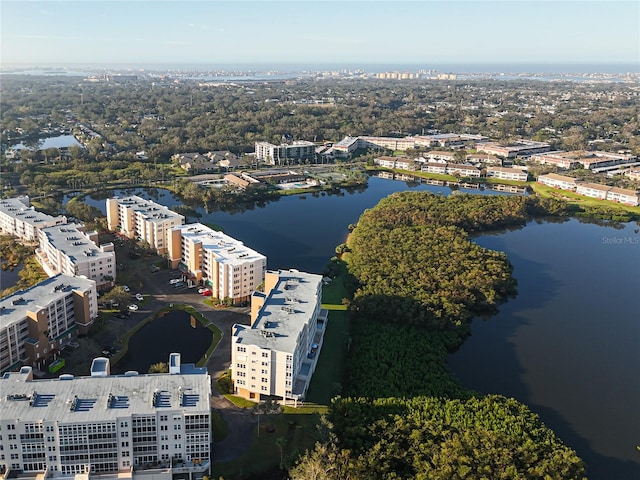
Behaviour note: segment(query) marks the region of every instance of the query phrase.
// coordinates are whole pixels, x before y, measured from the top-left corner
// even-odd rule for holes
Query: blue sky
[[[1,61],[3,65],[18,63],[45,65],[80,63],[158,64],[197,63],[248,63],[360,64],[369,63],[481,63],[615,63],[638,64],[640,60],[640,5],[638,1],[498,1],[395,1],[269,1],[108,1],[102,0],[58,1],[0,0]]]

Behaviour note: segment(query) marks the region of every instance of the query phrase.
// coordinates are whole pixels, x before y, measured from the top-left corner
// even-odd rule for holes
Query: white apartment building
[[[576,191],[577,187],[580,182],[574,178],[553,173],[543,175],[539,175],[537,181],[542,184],[555,188],[571,191]]]
[[[637,190],[624,189],[617,187],[612,187],[607,193],[606,199],[633,206],[638,206],[640,203],[640,194]]]
[[[585,182],[586,183],[580,183],[577,185],[576,192],[577,194],[599,199],[603,200],[607,198],[607,194],[612,187],[598,184]]]
[[[63,216],[53,217],[38,211],[30,205],[29,196],[18,197],[0,200],[0,231],[5,234],[11,235],[29,241],[38,241],[38,229],[67,223],[67,218]]]
[[[487,167],[486,176],[489,178],[495,178],[509,180],[514,180],[524,182],[526,182],[528,178],[528,172],[513,168],[497,167],[491,166]]]
[[[115,197],[107,200],[106,205],[108,228],[127,237],[145,241],[161,255],[167,252],[168,233],[171,228],[184,224],[184,216],[172,211],[167,207],[134,195],[122,198]]]
[[[0,400],[0,472],[5,477],[61,479],[100,478],[171,480],[175,478],[197,479],[210,474],[212,436],[210,410],[211,380],[205,369],[180,364],[180,354],[170,354],[170,374],[141,375],[136,372],[128,372],[123,375],[111,375],[108,358],[94,358],[89,377],[77,377],[67,374],[55,379],[34,380],[32,367],[22,367],[19,372],[6,373],[0,380],[1,395]]]
[[[509,145],[502,145],[493,142],[479,143],[475,146],[478,151],[507,158],[526,157],[536,154],[550,151],[551,147],[548,143],[525,140],[521,140]]]
[[[268,142],[255,142],[255,152],[256,160],[265,162],[272,165],[284,165],[294,163],[298,163],[306,161],[313,161],[315,157],[315,151],[316,147],[313,142],[305,141],[295,141],[290,144],[275,145]]]
[[[263,396],[274,396],[282,398],[284,403],[293,401],[294,405],[304,399],[317,363],[327,324],[328,312],[321,308],[322,276],[291,270],[266,272],[264,292],[255,292],[252,298],[250,325],[235,324],[232,329],[231,350],[231,370],[236,394],[258,402]]]
[[[530,161],[534,161],[542,165],[553,165],[561,169],[572,169],[577,168],[580,166],[576,156],[564,151],[549,151],[549,152],[532,155],[529,159]]]
[[[476,167],[471,165],[457,164],[447,164],[446,173],[450,175],[455,175],[473,177],[481,177],[481,170]]]
[[[32,287],[15,293],[0,300],[0,373],[25,365],[29,365],[40,369],[79,333],[86,333],[98,314],[97,298],[95,282],[86,278],[63,275],[58,275],[43,281]]]
[[[452,162],[455,160],[455,156],[454,152],[442,151],[430,151],[423,154],[423,157],[427,159],[427,161],[432,162]]]
[[[208,286],[212,289],[212,296],[221,300],[230,299],[236,304],[249,300],[257,287],[263,282],[266,269],[266,257],[246,246],[241,242],[223,233],[212,229],[202,224],[197,223],[175,227],[170,230],[168,240],[168,247],[169,259],[173,268],[178,268],[194,282]]]
[[[409,170],[411,171],[416,169],[416,162],[412,159],[405,157],[400,157],[382,156],[374,159],[374,164],[387,168],[396,169]]]
[[[46,273],[50,276],[60,274],[84,276],[96,282],[98,289],[108,288],[115,284],[116,274],[116,262],[115,249],[112,242],[97,246],[98,236],[97,232],[85,232],[84,225],[72,224],[64,224],[57,226],[41,229],[38,234],[39,247],[36,251],[36,256]]]

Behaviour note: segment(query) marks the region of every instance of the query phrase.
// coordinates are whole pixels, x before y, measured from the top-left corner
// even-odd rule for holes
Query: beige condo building
[[[175,227],[170,230],[168,241],[168,253],[172,268],[179,268],[192,282],[210,287],[212,291],[212,296],[221,300],[230,299],[236,304],[249,300],[256,288],[263,282],[266,268],[266,257],[246,246],[241,242],[223,233],[212,229],[202,224],[197,223]]]
[[[168,233],[171,228],[184,224],[184,216],[172,211],[167,207],[134,195],[122,198],[115,197],[106,200],[106,204],[108,228],[129,238],[145,241],[161,255],[167,252]]]
[[[322,276],[293,270],[283,270],[266,272],[264,292],[255,292],[252,297],[250,325],[235,324],[232,329],[231,350],[231,369],[236,395],[258,401],[265,396],[273,396],[281,398],[283,402],[296,404],[304,399],[317,363],[323,340],[328,318],[328,311],[321,308],[322,288]]]

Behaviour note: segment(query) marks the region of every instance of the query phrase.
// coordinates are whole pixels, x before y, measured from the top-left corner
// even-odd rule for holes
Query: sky
[[[638,0],[499,1],[467,0],[366,1],[362,0],[231,1],[203,0],[199,1],[155,0],[151,1],[93,0],[61,1],[0,0],[0,59],[2,66],[17,64],[42,65],[101,64],[282,64],[293,63],[314,64],[406,64],[515,63],[628,64],[638,66],[640,62],[640,4]]]

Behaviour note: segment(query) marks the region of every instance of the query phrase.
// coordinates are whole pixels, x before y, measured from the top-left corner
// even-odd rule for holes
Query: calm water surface
[[[450,359],[450,368],[465,386],[486,393],[497,393],[513,397],[525,403],[586,461],[590,479],[640,479],[640,453],[635,449],[640,443],[640,314],[640,237],[635,224],[628,224],[622,229],[586,224],[573,219],[563,223],[530,223],[523,229],[477,238],[477,242],[485,247],[506,252],[513,265],[520,295],[501,307],[499,314],[487,321],[475,320],[472,326],[472,335]]]
[[[484,392],[500,393],[523,401],[589,464],[589,479],[640,479],[640,455],[634,447],[640,444],[640,383],[638,373],[640,365],[640,322],[639,318],[640,253],[639,236],[632,224],[619,229],[570,220],[562,223],[532,222],[522,229],[476,238],[477,242],[486,247],[506,252],[514,266],[519,285],[519,296],[503,305],[499,314],[487,321],[475,320],[473,334],[458,352],[450,356],[450,368],[465,386]],[[187,220],[218,224],[227,233],[267,256],[269,269],[296,268],[305,271],[320,272],[338,245],[346,239],[349,224],[356,222],[363,211],[376,205],[380,199],[394,192],[408,189],[450,194],[450,188],[411,184],[371,177],[368,188],[341,194],[283,198],[245,211],[208,213],[198,207],[199,218]],[[137,194],[169,206],[180,203],[171,193],[160,190],[131,189],[114,192],[119,195]],[[87,198],[88,203],[105,211],[105,198]],[[162,358],[150,362],[167,361],[163,351]]]
[[[196,363],[206,351],[213,339],[213,334],[187,312],[174,310],[161,317],[154,320],[147,324],[130,339],[126,355],[114,368],[114,373],[122,373],[129,370],[135,370],[141,373],[146,373],[151,365],[161,362],[168,362],[169,354],[176,352],[181,354],[181,363]]]

